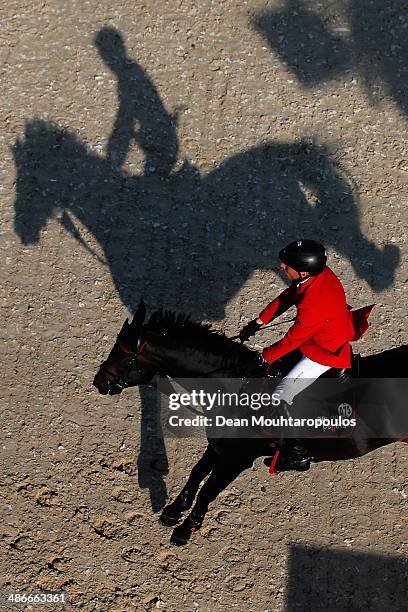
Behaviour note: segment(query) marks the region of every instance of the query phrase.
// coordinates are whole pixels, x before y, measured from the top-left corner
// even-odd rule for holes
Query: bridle
[[[108,368],[105,364],[102,364],[101,368],[109,377],[113,377],[108,381],[108,391],[109,395],[114,395],[119,394],[126,388],[131,386],[127,380],[131,372],[135,369],[139,372],[143,372],[141,368],[137,367],[137,360],[146,350],[148,344],[148,340],[143,340],[139,337],[135,351],[132,351],[127,345],[122,342],[119,334],[117,341],[119,350],[123,353],[130,355],[130,357],[123,371],[119,374],[115,376]]]

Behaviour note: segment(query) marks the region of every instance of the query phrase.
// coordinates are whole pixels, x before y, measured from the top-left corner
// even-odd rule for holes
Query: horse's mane
[[[215,361],[226,367],[233,367],[254,358],[256,354],[249,348],[230,339],[222,332],[212,329],[211,324],[205,323],[199,323],[192,321],[190,316],[182,313],[177,314],[172,311],[160,309],[156,311],[151,315],[147,324],[147,330],[161,335],[164,339],[165,345],[170,348],[176,348],[184,350],[186,354],[194,355],[196,359],[200,355],[206,360]]]

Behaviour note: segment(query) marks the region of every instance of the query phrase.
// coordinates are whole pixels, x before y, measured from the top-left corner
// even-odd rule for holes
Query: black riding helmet
[[[312,276],[320,274],[326,266],[327,258],[325,248],[321,243],[313,240],[304,239],[291,242],[279,252],[279,259],[284,263],[298,272],[307,272]]]

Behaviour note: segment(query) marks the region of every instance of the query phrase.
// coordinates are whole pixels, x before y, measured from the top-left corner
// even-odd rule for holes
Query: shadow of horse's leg
[[[219,457],[208,479],[199,492],[197,496],[196,502],[190,514],[183,522],[183,523],[174,529],[171,538],[171,543],[178,545],[183,545],[187,543],[193,533],[197,531],[202,525],[209,504],[234,480],[244,471],[252,466],[255,456],[251,458],[247,457],[240,459],[236,459],[233,464],[223,457]]]
[[[159,409],[157,399],[156,392],[148,387],[140,386],[141,408],[141,438],[139,454],[137,463],[138,467],[138,480],[140,488],[148,488],[150,495],[151,505],[154,512],[161,510],[165,504],[167,496],[167,489],[164,477],[168,472],[168,464],[164,442],[163,438],[157,435],[159,416]]]
[[[173,502],[165,507],[159,519],[162,524],[166,526],[173,526],[178,523],[183,513],[191,508],[200,485],[203,480],[212,471],[217,459],[217,455],[210,445],[208,445],[202,457],[193,468],[185,485],[179,494]]]

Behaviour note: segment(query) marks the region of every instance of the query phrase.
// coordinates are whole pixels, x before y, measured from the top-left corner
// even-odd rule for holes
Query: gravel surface
[[[150,430],[157,403],[153,392],[131,390],[116,398],[99,397],[90,384],[125,317],[132,313],[142,295],[150,310],[160,306],[188,312],[232,336],[285,285],[277,271],[276,253],[284,244],[301,235],[322,240],[328,247],[330,264],[345,285],[351,305],[377,303],[370,331],[355,348],[365,355],[407,343],[407,223],[408,19],[404,0],[330,1],[184,1],[10,0],[1,5],[0,59],[2,112],[1,218],[3,339],[2,440],[0,448],[2,509],[0,590],[65,590],[73,608],[114,612],[133,610],[216,611],[406,610],[408,533],[406,527],[408,446],[398,442],[358,460],[314,466],[307,474],[270,477],[260,459],[213,503],[203,528],[182,550],[169,545],[170,531],[158,524],[157,516],[167,497],[176,494],[205,445],[204,440],[156,440]],[[275,340],[271,330],[260,333],[252,345],[260,348]]]

